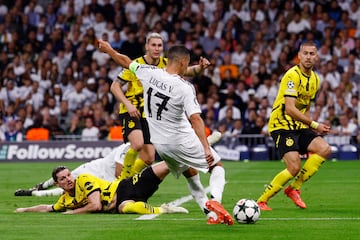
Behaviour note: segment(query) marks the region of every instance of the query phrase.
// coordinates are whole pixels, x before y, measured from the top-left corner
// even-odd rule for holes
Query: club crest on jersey
[[[128,129],[129,127],[130,129],[135,127],[135,125],[134,121],[129,121],[128,125]]]
[[[91,182],[87,182],[85,183],[85,187],[89,192],[93,187],[93,186]]]
[[[293,146],[294,144],[294,140],[293,139],[289,137],[289,138],[286,139],[286,146],[289,147]]]
[[[290,89],[294,88],[295,85],[294,82],[290,80],[291,81],[288,81],[287,85],[288,89]]]

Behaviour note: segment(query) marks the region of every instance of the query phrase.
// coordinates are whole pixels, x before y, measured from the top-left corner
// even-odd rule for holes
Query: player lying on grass
[[[115,148],[107,155],[103,158],[96,159],[85,163],[81,165],[75,169],[71,171],[72,176],[75,178],[84,173],[88,173],[97,177],[104,179],[108,181],[113,181],[117,179],[121,172],[122,167],[124,163],[124,157],[130,146],[130,143],[125,143]],[[47,196],[60,196],[63,192],[63,188],[54,188],[54,182],[53,178],[49,178],[49,179],[29,189],[19,189],[15,191],[14,196],[36,196],[40,197]],[[199,175],[191,169],[183,174],[186,178],[191,192],[195,192],[191,190],[193,188],[198,189],[197,185],[199,184]],[[214,131],[208,138],[209,144],[212,145],[219,141],[221,137],[221,133]],[[196,201],[198,202],[198,199],[194,196]],[[212,194],[216,196],[220,194],[218,194]]]
[[[115,148],[107,155],[103,158],[96,159],[85,163],[81,165],[75,169],[71,171],[72,176],[75,178],[84,173],[88,173],[90,174],[108,181],[115,181],[120,174],[123,164],[123,159],[125,154],[131,145],[127,144],[122,144]],[[38,197],[47,196],[60,196],[63,192],[63,188],[53,188],[55,183],[53,178],[49,178],[49,179],[37,185],[30,189],[19,189],[15,191],[15,196],[40,196]]]
[[[52,173],[55,185],[62,188],[64,192],[55,204],[45,204],[22,208],[18,208],[14,211],[18,213],[25,212],[62,212],[65,214],[75,214],[86,213],[105,212],[127,214],[155,214],[178,213],[188,213],[188,210],[182,207],[174,206],[167,204],[163,204],[159,207],[153,207],[146,202],[158,188],[163,179],[167,176],[170,171],[166,163],[162,161],[147,168],[139,174],[121,181],[118,179],[112,182],[101,179],[90,174],[82,174],[74,179],[70,171],[67,167],[61,166],[55,168]],[[209,199],[206,203],[206,207],[217,215],[217,219],[231,219],[229,213],[217,202]]]
[[[96,212],[130,213],[147,214],[176,213],[189,213],[185,208],[164,204],[159,207],[153,207],[147,203],[148,198],[157,190],[159,185],[169,172],[165,162],[161,162],[145,169],[142,173],[137,174],[130,178],[124,179],[123,181],[117,180],[110,182],[87,173],[81,174],[75,179],[68,168],[63,166],[56,167],[52,173],[53,178],[56,186],[62,188],[64,192],[55,204],[39,205],[23,208],[17,208],[14,212],[63,212],[67,214],[89,213]]]

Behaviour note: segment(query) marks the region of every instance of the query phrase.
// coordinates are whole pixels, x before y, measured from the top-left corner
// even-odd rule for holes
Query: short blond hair
[[[163,40],[162,36],[158,33],[154,32],[150,33],[149,33],[146,38],[146,44],[148,44],[151,39],[161,39],[163,42]]]

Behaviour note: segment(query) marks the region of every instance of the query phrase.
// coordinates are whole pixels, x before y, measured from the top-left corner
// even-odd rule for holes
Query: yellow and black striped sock
[[[296,177],[293,183],[290,184],[292,188],[297,189],[297,190],[301,188],[302,184],[311,178],[318,170],[322,164],[326,159],[317,154],[312,154],[306,161],[303,167],[300,172]]]
[[[258,199],[257,201],[260,202],[266,202],[278,192],[280,191],[287,182],[293,178],[293,177],[290,172],[286,169],[285,169],[279,173],[275,176],[271,182],[265,189],[263,193]]]
[[[122,210],[122,213],[129,214],[133,213],[136,214],[160,214],[161,212],[161,208],[159,207],[153,207],[147,203],[139,201],[140,202],[131,202],[125,203],[125,204]]]
[[[127,178],[131,176],[131,174],[132,168],[136,159],[138,155],[138,153],[139,152],[135,151],[131,146],[126,153],[124,159],[124,164],[122,169],[121,172],[119,179],[122,180]]]
[[[132,176],[139,173],[148,166],[142,159],[138,158],[135,161],[133,166],[131,170],[131,176]]]

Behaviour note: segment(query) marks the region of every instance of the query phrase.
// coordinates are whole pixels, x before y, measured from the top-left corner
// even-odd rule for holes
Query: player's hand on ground
[[[25,212],[25,208],[18,208],[13,212],[18,213]]]
[[[62,213],[63,214],[74,214],[73,210],[68,210]]]

